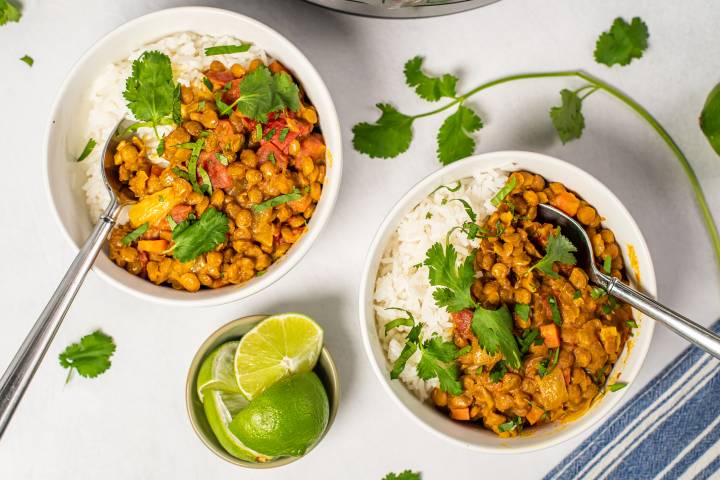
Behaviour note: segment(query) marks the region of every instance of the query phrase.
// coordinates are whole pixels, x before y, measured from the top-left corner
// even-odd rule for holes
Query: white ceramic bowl
[[[274,283],[300,261],[327,222],[335,203],[340,185],[342,166],[342,148],[340,128],[334,104],[322,79],[306,57],[285,37],[260,22],[233,12],[207,7],[186,7],[165,10],[146,15],[123,25],[100,40],[86,52],[73,68],[61,88],[52,111],[45,144],[45,178],[51,204],[62,229],[69,241],[76,248],[84,242],[92,227],[82,188],[85,176],[73,160],[86,141],[85,123],[89,109],[88,91],[100,72],[108,65],[128,57],[134,50],[169,34],[186,31],[215,35],[232,35],[259,46],[290,69],[305,89],[307,95],[317,110],[321,128],[330,154],[323,193],[309,224],[308,232],[294,245],[282,259],[272,265],[263,276],[257,277],[244,284],[189,293],[155,285],[120,268],[109,259],[106,250],[100,253],[93,268],[100,276],[119,288],[142,298],[166,304],[204,306],[226,303],[247,297]]]
[[[491,453],[520,453],[546,448],[564,441],[588,429],[602,419],[619,404],[627,389],[609,393],[575,422],[548,425],[532,430],[531,434],[503,440],[493,433],[479,427],[453,421],[430,405],[419,400],[398,380],[391,380],[389,374],[391,367],[387,360],[378,336],[373,305],[373,295],[380,258],[400,220],[437,186],[451,183],[481,171],[496,168],[507,170],[528,170],[541,175],[550,181],[558,181],[579,194],[607,219],[602,223],[613,231],[627,261],[628,257],[628,245],[633,245],[637,255],[638,269],[641,274],[643,289],[652,295],[656,295],[656,284],[653,266],[646,243],[636,223],[615,195],[596,179],[580,169],[563,161],[537,153],[508,151],[477,155],[452,164],[430,175],[415,186],[394,206],[381,225],[372,243],[364,269],[360,291],[360,319],[363,341],[371,364],[384,388],[405,412],[427,429],[454,443],[476,450]],[[654,321],[635,312],[639,327],[618,361],[610,377],[631,384],[640,369],[649,348],[654,327]],[[627,268],[632,283],[637,285],[637,272]]]

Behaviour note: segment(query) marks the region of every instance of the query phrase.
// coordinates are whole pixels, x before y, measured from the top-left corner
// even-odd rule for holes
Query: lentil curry
[[[259,60],[253,60],[246,69],[237,63],[228,67],[214,60],[200,85],[179,87],[181,122],[161,142],[157,152],[165,162],[161,165],[149,162],[147,147],[138,136],[120,143],[114,155],[120,179],[137,198],[138,202],[130,208],[128,224],[115,227],[110,236],[109,249],[111,260],[129,272],[157,284],[194,292],[202,288],[216,288],[245,282],[262,273],[285,253],[303,235],[320,197],[326,172],[324,139],[319,132],[317,112],[297,86],[298,108],[272,111],[259,121],[244,115],[235,107],[240,96],[243,79],[257,69],[265,69],[269,79],[280,77],[286,87],[295,81],[283,65],[275,61],[266,66]],[[186,239],[193,236],[207,240],[199,247]]]
[[[575,418],[585,412],[600,393],[635,324],[630,307],[605,294],[603,290],[588,284],[588,273],[572,264],[556,262],[543,269],[533,268],[550,248],[556,226],[536,221],[537,204],[547,203],[560,209],[580,222],[586,229],[600,267],[617,278],[625,280],[622,254],[612,231],[601,226],[602,218],[594,208],[560,183],[548,183],[539,175],[524,171],[512,173],[506,185],[507,194],[480,227],[487,234],[480,242],[472,260],[475,276],[470,291],[478,307],[496,310],[505,305],[512,314],[508,322],[519,347],[519,368],[514,368],[499,350],[492,355],[479,345],[473,323],[473,311],[466,309],[452,313],[452,339],[459,352],[456,358],[461,389],[453,394],[436,387],[431,396],[434,404],[455,420],[481,425],[503,437],[516,436],[525,428],[559,420]]]

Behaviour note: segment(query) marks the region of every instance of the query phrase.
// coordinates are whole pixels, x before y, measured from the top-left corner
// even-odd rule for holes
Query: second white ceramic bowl
[[[170,34],[188,31],[215,36],[230,35],[256,44],[291,70],[305,90],[308,97],[317,110],[321,129],[329,152],[326,178],[322,195],[305,235],[278,261],[262,275],[243,284],[191,293],[155,285],[120,268],[109,259],[105,250],[100,253],[93,268],[98,274],[116,287],[145,299],[166,304],[200,306],[216,305],[242,299],[259,291],[275,282],[296,265],[308,250],[328,220],[337,198],[342,173],[342,146],[340,128],[335,108],[326,86],[318,73],[305,56],[290,41],[274,30],[255,20],[237,13],[208,7],[186,7],[159,11],[143,16],[123,25],[97,42],[74,66],[61,88],[53,108],[47,132],[44,153],[45,180],[52,208],[65,235],[76,249],[82,244],[92,228],[83,192],[84,174],[74,160],[87,139],[85,127],[89,109],[89,94],[92,84],[106,66],[128,57],[134,50]]]
[[[607,219],[602,223],[614,232],[625,259],[629,259],[628,248],[631,244],[637,256],[637,269],[627,268],[631,283],[637,285],[641,275],[643,289],[654,296],[657,292],[653,266],[646,243],[636,223],[615,195],[599,181],[579,168],[558,159],[536,153],[509,151],[477,155],[452,164],[430,175],[415,186],[394,206],[381,225],[371,245],[364,269],[360,291],[360,324],[364,345],[371,364],[385,390],[407,414],[425,428],[456,444],[476,450],[491,453],[521,453],[553,446],[587,430],[608,415],[619,403],[627,389],[607,394],[596,402],[593,407],[577,420],[567,423],[546,425],[532,430],[530,434],[504,439],[480,427],[450,420],[448,416],[414,396],[399,380],[390,380],[389,373],[391,368],[379,339],[376,324],[373,297],[379,262],[391,236],[402,218],[439,185],[450,184],[484,170],[499,168],[507,171],[528,170],[543,176],[548,180],[560,182],[576,192],[597,209]],[[652,320],[635,311],[635,316],[640,327],[636,329],[610,375],[610,379],[631,383],[638,373],[650,346],[654,325]]]

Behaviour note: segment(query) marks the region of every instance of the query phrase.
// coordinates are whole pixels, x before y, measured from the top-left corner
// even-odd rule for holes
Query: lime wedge
[[[197,384],[197,391],[199,399],[204,403],[204,394],[209,390],[217,390],[230,393],[240,393],[235,377],[234,362],[235,355],[239,342],[233,341],[224,344],[215,349],[203,362],[198,373]]]
[[[227,452],[233,456],[240,459],[253,462],[262,462],[270,460],[271,457],[259,453],[245,446],[229,429],[229,424],[232,420],[232,414],[228,407],[223,401],[224,398],[234,409],[239,405],[247,402],[241,394],[231,394],[225,393],[215,390],[209,390],[205,392],[205,400],[203,404],[207,420],[218,441]]]
[[[311,318],[297,313],[287,313],[269,317],[243,336],[237,349],[235,357],[235,372],[237,384],[241,392],[249,399],[253,399],[274,383],[292,374],[311,371],[317,362],[323,343],[323,331]]]

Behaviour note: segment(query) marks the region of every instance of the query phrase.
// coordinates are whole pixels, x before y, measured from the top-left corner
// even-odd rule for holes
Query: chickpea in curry
[[[583,414],[600,393],[631,332],[634,323],[630,307],[611,298],[600,289],[589,284],[587,272],[573,265],[555,263],[552,267],[556,277],[531,268],[542,256],[549,238],[556,226],[536,221],[538,203],[547,203],[560,209],[580,222],[587,232],[600,268],[622,280],[626,280],[621,252],[612,231],[602,226],[602,218],[592,206],[558,182],[549,183],[541,176],[525,171],[513,172],[508,182],[515,180],[516,185],[482,226],[486,231],[502,234],[482,238],[474,258],[476,277],[471,289],[474,299],[485,308],[496,309],[505,303],[513,314],[513,333],[518,338],[532,339],[522,351],[521,369],[514,369],[506,365],[501,354],[490,355],[478,345],[478,340],[470,327],[472,312],[465,310],[451,314],[454,344],[459,348],[470,347],[469,351],[456,359],[461,373],[462,394],[452,395],[435,387],[431,396],[435,405],[455,420],[475,422],[503,437],[516,436],[525,428],[559,420],[569,420]],[[527,310],[512,308],[517,305],[528,306]]]
[[[137,198],[137,203],[129,209],[129,223],[115,227],[109,241],[110,258],[122,268],[153,283],[191,292],[204,288],[216,288],[245,282],[262,273],[289,250],[302,236],[320,198],[326,171],[324,138],[319,131],[317,113],[300,89],[300,107],[298,111],[284,110],[268,114],[266,122],[261,123],[244,116],[237,110],[221,111],[223,103],[230,106],[240,95],[240,83],[246,74],[264,65],[255,59],[246,67],[236,63],[228,67],[221,62],[213,61],[200,84],[180,87],[182,122],[163,138],[158,153],[163,161],[152,163],[148,157],[148,148],[138,136],[119,144],[114,155],[120,179]],[[181,225],[198,221],[213,208],[228,220],[217,246],[186,261],[175,259],[174,230]],[[274,61],[267,66],[273,74],[287,71],[280,62]],[[197,171],[197,178],[190,178],[193,169]]]

